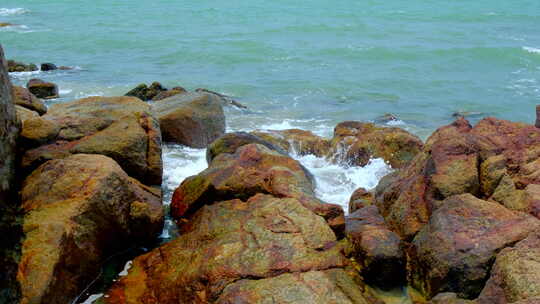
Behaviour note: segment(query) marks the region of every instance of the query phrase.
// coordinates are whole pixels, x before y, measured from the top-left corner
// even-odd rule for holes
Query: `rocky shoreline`
[[[180,87],[167,90],[158,83],[140,86],[121,97],[91,97],[47,107],[30,90],[10,85],[7,65],[0,47],[0,126],[2,131],[1,212],[0,233],[6,236],[1,245],[2,277],[0,303],[74,303],[100,273],[102,264],[109,256],[136,246],[150,249],[133,260],[125,276],[121,276],[93,303],[358,303],[381,304],[386,302],[375,289],[388,290],[407,286],[409,303],[540,303],[540,127],[486,117],[474,126],[462,117],[436,130],[425,142],[403,129],[353,121],[338,123],[331,138],[323,138],[302,129],[225,133],[225,106],[244,106],[225,96],[202,88],[191,93]],[[372,191],[358,189],[351,198],[348,216],[340,206],[316,198],[314,178],[307,168],[289,155],[312,155],[350,166],[365,166],[371,158],[383,158],[394,170]],[[170,142],[207,150],[208,168],[184,180],[175,190],[169,210],[163,206],[161,188],[163,175],[162,142]],[[162,245],[157,241],[167,215],[177,223],[180,236]]]

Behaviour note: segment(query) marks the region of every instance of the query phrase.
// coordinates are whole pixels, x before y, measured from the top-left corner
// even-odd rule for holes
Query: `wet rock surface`
[[[21,194],[22,200],[22,207],[25,213],[23,227],[25,235],[17,278],[21,286],[22,296],[21,303],[70,303],[99,273],[102,261],[109,255],[133,246],[147,244],[153,241],[160,232],[163,224],[163,216],[160,193],[129,177],[112,158],[100,155],[78,154],[65,158],[46,162],[37,169],[24,181]]]
[[[39,98],[47,99],[51,99],[58,98],[59,96],[58,86],[53,83],[44,81],[40,79],[32,79],[28,81],[27,86],[28,90],[34,95]]]
[[[14,102],[15,104],[36,112],[40,115],[47,113],[47,108],[44,103],[33,94],[27,89],[19,86],[13,86]]]

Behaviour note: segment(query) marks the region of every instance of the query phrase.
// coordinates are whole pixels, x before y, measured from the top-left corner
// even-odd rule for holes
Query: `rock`
[[[181,87],[175,87],[169,90],[159,92],[156,96],[152,98],[153,101],[157,101],[165,99],[173,96],[182,94],[187,93],[187,92],[188,91]]]
[[[271,150],[276,151],[284,155],[287,155],[287,152],[278,146],[276,146],[265,140],[257,136],[244,132],[235,132],[231,133],[227,133],[217,139],[210,144],[207,149],[206,154],[206,158],[209,165],[215,157],[222,153],[234,154],[238,148],[242,147],[242,146],[254,143],[262,145]]]
[[[423,149],[410,164],[399,171],[385,177],[380,181],[375,192],[376,204],[392,230],[398,232],[404,239],[409,240],[426,224],[432,211],[440,207],[443,200],[453,195],[467,193],[483,199],[497,201],[509,208],[518,211],[532,210],[533,200],[525,201],[531,197],[523,194],[523,190],[530,184],[540,184],[540,129],[530,125],[489,118],[482,119],[474,128],[462,117],[449,125],[440,128],[430,136]]]
[[[12,92],[12,86],[9,79],[7,67],[2,47],[0,44],[0,156],[0,236],[0,303],[16,303],[18,296],[18,287],[15,282],[15,278],[17,270],[17,259],[19,255],[19,239],[22,232],[18,219],[18,208],[19,202],[17,192],[16,170],[17,148],[16,144],[20,129],[20,123],[16,115]]]
[[[213,141],[225,133],[225,116],[220,101],[214,96],[209,94],[187,93],[186,94],[178,95],[167,98],[155,103],[153,108],[159,120],[164,141],[177,143],[196,148],[206,148]]]
[[[134,246],[147,244],[160,234],[163,224],[163,214],[160,195],[127,175],[113,159],[100,155],[77,154],[63,159],[49,161],[42,165],[24,181],[22,189],[22,207],[25,212],[23,227],[25,234],[17,278],[22,290],[21,303],[70,303],[101,271],[101,262],[114,253]]]
[[[327,204],[316,199],[314,193],[314,186],[307,170],[297,161],[287,156],[258,144],[249,144],[239,147],[234,154],[223,153],[214,158],[209,167],[197,175],[185,179],[175,191],[171,203],[171,214],[174,219],[179,220],[186,218],[205,205],[224,200],[237,198],[245,200],[258,193],[270,194],[277,197],[288,197],[298,199],[305,207],[326,219],[330,225],[338,234],[342,233],[344,226],[343,212],[340,206],[332,204]]]
[[[58,68],[55,64],[51,63],[42,63],[41,66],[41,71],[46,71],[57,70]]]
[[[342,270],[348,261],[341,253],[334,234],[322,218],[314,214],[294,198],[277,198],[269,195],[257,194],[245,202],[238,199],[226,201],[203,207],[196,212],[180,237],[134,260],[127,276],[123,277],[108,291],[103,299],[103,303],[162,303],[258,303],[267,301],[266,296],[273,291],[273,298],[280,303],[327,303],[335,300],[340,303],[366,303],[358,289],[352,288],[353,282]]]
[[[257,131],[251,133],[272,143],[291,153],[299,155],[314,155],[318,157],[326,157],[330,151],[330,143],[328,140],[318,136],[309,131],[297,129],[290,129],[286,130],[279,130]]]
[[[14,26],[14,24],[2,22],[0,22],[0,27],[3,27]]]
[[[445,292],[447,293],[441,293],[436,296],[429,301],[428,304],[475,304],[476,302],[474,301],[462,299],[458,297],[456,293]]]
[[[537,105],[536,108],[536,117],[535,126],[540,128],[540,105]]]
[[[29,172],[47,160],[63,158],[77,153],[90,154],[102,154],[112,158],[131,176],[148,185],[161,185],[162,176],[161,139],[159,125],[151,110],[150,106],[136,98],[130,97],[90,97],[71,102],[52,105],[46,115],[26,121],[22,132],[22,140],[26,143],[27,149],[22,158],[22,168]]]
[[[158,82],[153,82],[149,87],[145,84],[141,84],[136,87],[124,95],[127,96],[131,96],[136,97],[144,101],[146,101],[151,100],[161,92],[166,91],[166,89]]]
[[[491,275],[480,295],[477,301],[480,304],[503,304],[520,302],[529,303],[534,303],[540,299],[540,230],[537,230],[526,238],[518,243],[513,247],[509,247],[502,250],[497,256],[496,261],[491,271]]]
[[[68,66],[59,66],[58,69],[61,70],[72,70],[75,68]]]
[[[56,84],[50,82],[46,82],[42,80],[38,79],[32,79],[27,83],[27,87],[30,92],[34,95],[39,98],[48,99],[58,98],[59,97],[58,92],[58,88]]]
[[[401,241],[398,235],[387,228],[382,217],[378,212],[377,207],[372,205],[357,210],[353,213],[346,217],[346,222],[345,226],[347,239],[353,244],[353,255],[355,259],[361,266],[361,274],[367,283],[385,289],[391,289],[402,285],[405,281],[405,264],[404,255],[400,245]]]
[[[371,158],[382,158],[394,168],[400,168],[404,166],[413,159],[415,155],[421,151],[423,145],[421,140],[417,137],[402,129],[393,127],[379,127],[371,123],[364,123],[353,121],[346,121],[337,125],[334,130],[334,136],[331,142],[331,155],[335,155],[335,160],[349,165],[362,166],[366,165]]]
[[[13,86],[14,100],[15,104],[36,112],[40,115],[47,113],[47,108],[40,99],[39,99],[34,95],[27,89],[19,86]]]
[[[38,113],[18,105],[15,106],[16,110],[16,113],[19,120],[23,125],[26,120],[34,118],[39,117],[39,115]]]
[[[202,88],[198,88],[194,90],[196,91],[194,92],[213,95],[217,97],[222,101],[222,105],[224,106],[231,105],[241,109],[247,109],[248,107],[240,103],[233,99],[229,96],[212,91]]]
[[[363,188],[357,188],[359,189],[355,190],[351,196],[349,203],[349,213],[352,213],[351,214],[357,210],[369,206],[373,205],[374,198],[372,193]]]
[[[497,252],[506,247],[525,238],[532,231],[540,227],[540,221],[534,217],[519,213],[515,213],[494,202],[480,200],[468,193],[451,197],[445,200],[442,206],[433,213],[427,225],[423,227],[413,241],[414,246],[409,253],[409,275],[412,286],[430,298],[440,292],[455,292],[460,297],[466,299],[472,299],[478,296],[488,278],[490,269]]]
[[[29,64],[27,65],[23,63],[14,61],[15,60],[8,60],[7,62],[8,68],[8,72],[24,72],[37,71],[38,69],[38,67],[34,64]]]

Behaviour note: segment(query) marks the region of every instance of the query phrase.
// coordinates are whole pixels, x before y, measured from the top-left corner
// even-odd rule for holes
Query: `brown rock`
[[[154,101],[157,101],[165,99],[173,96],[182,94],[187,93],[187,92],[188,91],[181,87],[175,87],[173,88],[165,91],[161,91],[151,99]]]
[[[249,144],[238,148],[234,154],[223,153],[218,155],[210,164],[209,168],[195,176],[189,177],[175,190],[171,204],[171,214],[174,219],[179,220],[189,216],[206,204],[211,204],[215,202],[236,198],[244,200],[258,193],[270,194],[277,197],[289,197],[298,199],[306,208],[325,218],[338,234],[343,231],[344,225],[343,210],[337,205],[324,203],[315,198],[313,185],[308,172],[299,162],[287,156],[258,144]]]
[[[254,143],[262,145],[268,148],[268,149],[276,151],[284,155],[287,155],[287,152],[280,147],[276,146],[269,142],[257,136],[244,132],[235,132],[231,133],[227,133],[214,141],[208,146],[206,154],[206,158],[209,165],[215,157],[222,153],[234,154],[237,149],[245,145]]]
[[[299,303],[309,303],[312,298],[317,303],[326,303],[326,299],[339,299],[349,303],[364,303],[362,296],[351,287],[352,281],[341,270],[346,264],[346,259],[341,253],[334,234],[322,218],[314,214],[294,198],[278,198],[267,195],[258,194],[245,202],[237,199],[202,207],[193,217],[180,237],[134,260],[128,275],[115,284],[103,299],[105,303],[162,303],[241,303],[243,299],[249,303],[258,303],[275,288],[289,284],[289,288],[280,288],[274,299]],[[320,290],[306,291],[311,286],[320,286]],[[323,295],[324,290],[332,293]],[[291,286],[298,286],[295,291]]]
[[[355,190],[351,196],[349,203],[349,213],[352,213],[359,209],[361,209],[365,207],[370,206],[373,204],[374,198],[372,193],[363,188],[357,188],[359,189]]]
[[[540,105],[537,105],[536,108],[536,120],[535,125],[536,127],[540,127]]]
[[[18,105],[15,105],[17,117],[22,124],[24,125],[24,122],[29,119],[36,118],[34,117],[39,117],[39,114],[36,112],[23,107]]]
[[[22,293],[21,303],[70,303],[100,272],[101,262],[110,255],[135,245],[143,245],[151,241],[160,233],[163,223],[163,215],[160,196],[130,177],[110,158],[100,155],[77,154],[63,159],[49,161],[42,165],[25,180],[22,189],[22,207],[25,211],[24,222],[25,239],[22,246],[22,254],[17,277]]]
[[[478,299],[478,304],[503,304],[520,302],[527,303],[534,303],[540,299],[540,229],[535,232],[530,234],[526,239],[521,241],[514,246],[503,249],[497,256],[496,261],[491,272],[491,276],[482,291]]]
[[[152,113],[149,105],[133,97],[91,97],[74,101],[69,103],[57,104],[51,107],[46,115],[26,121],[22,133],[22,140],[31,148],[22,156],[22,166],[27,172],[32,170],[47,160],[63,158],[76,153],[93,154],[101,154],[113,158],[131,176],[148,185],[160,185],[162,176],[161,141],[159,126]]]
[[[37,71],[38,67],[34,64],[26,64],[12,60],[8,60],[7,63],[8,68],[8,72],[24,72]]]
[[[379,127],[371,123],[364,123],[353,121],[346,121],[337,125],[334,130],[334,136],[331,142],[331,155],[335,155],[335,160],[346,163],[350,165],[363,166],[367,164],[371,158],[382,158],[386,161],[394,168],[400,168],[404,166],[413,159],[415,155],[421,151],[423,144],[419,138],[402,129],[393,127]]]
[[[47,108],[42,101],[32,94],[28,89],[18,86],[13,86],[14,100],[15,104],[36,112],[40,115],[47,113]]]
[[[39,98],[48,99],[59,98],[58,92],[58,88],[56,84],[38,79],[32,79],[28,81],[27,86],[28,90],[34,95]]]
[[[470,194],[464,194],[451,197],[445,200],[442,206],[433,213],[428,224],[418,233],[413,242],[414,247],[409,253],[409,275],[412,285],[429,298],[440,292],[455,292],[460,297],[467,299],[472,299],[478,296],[488,277],[495,255],[503,248],[525,238],[532,231],[540,227],[540,221],[533,217],[523,214],[513,212],[496,203],[478,199]]]
[[[447,293],[441,293],[436,296],[429,301],[428,304],[475,304],[476,302],[474,301],[462,299],[458,297],[456,293],[445,292]]]
[[[361,266],[361,274],[367,283],[386,289],[390,289],[403,284],[405,280],[405,264],[404,255],[400,245],[401,241],[398,235],[387,228],[383,218],[380,215],[376,206],[368,206],[358,210],[346,217],[346,233],[347,239],[353,244],[353,255],[355,259]]]
[[[197,148],[206,148],[213,141],[225,133],[225,116],[220,102],[215,95],[194,93],[186,93],[161,100],[152,106],[159,120],[164,141],[177,143]]]
[[[198,88],[194,90],[196,91],[194,92],[200,93],[213,95],[213,96],[218,98],[221,101],[223,106],[231,106],[231,105],[240,109],[247,109],[248,107],[240,103],[229,96],[213,91],[206,89],[202,88]]]
[[[48,71],[57,70],[58,68],[55,64],[51,63],[42,63],[40,69],[42,71]]]
[[[138,98],[144,101],[152,100],[153,98],[162,92],[166,91],[166,87],[165,89],[159,82],[154,82],[149,86],[148,87],[145,83],[139,85],[125,94],[125,96],[137,97]]]

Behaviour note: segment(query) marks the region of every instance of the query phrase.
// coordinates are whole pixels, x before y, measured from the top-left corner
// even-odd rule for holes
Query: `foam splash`
[[[25,14],[30,12],[29,10],[22,8],[0,8],[0,16],[8,16]]]
[[[540,54],[540,49],[531,47],[524,46],[523,48],[522,46],[522,49],[530,53],[539,54]]]
[[[172,144],[167,144],[163,146],[163,158],[164,176],[163,181],[164,193],[164,197],[163,201],[165,205],[169,205],[174,191],[186,177],[195,175],[207,168],[206,155],[206,150],[190,148],[182,145]]]
[[[119,276],[126,276],[128,275],[128,271],[132,266],[132,262],[131,260],[127,262],[126,263],[123,269],[118,275]]]
[[[372,159],[366,166],[362,167],[351,166],[347,167],[339,164],[332,163],[326,159],[317,157],[313,155],[307,155],[301,156],[293,154],[292,156],[305,166],[315,177],[316,185],[315,193],[318,198],[326,202],[340,205],[347,214],[348,210],[348,203],[353,192],[360,187],[370,190],[374,188],[382,177],[392,172],[390,166],[381,158]]]
[[[104,296],[103,292],[98,294],[95,294],[91,295],[83,302],[80,304],[91,304],[93,303]]]

